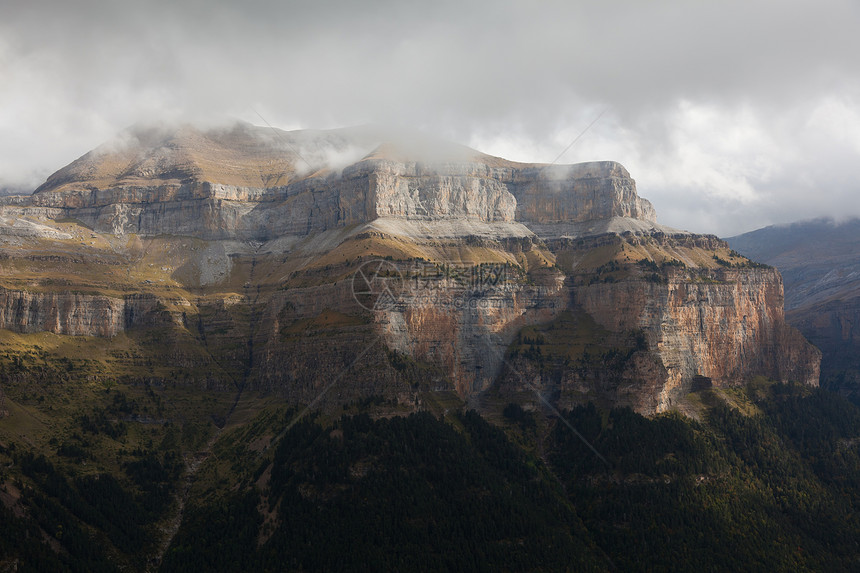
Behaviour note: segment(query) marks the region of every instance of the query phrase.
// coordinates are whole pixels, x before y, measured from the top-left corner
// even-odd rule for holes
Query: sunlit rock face
[[[654,411],[664,411],[691,389],[691,382],[695,376],[706,376],[717,387],[737,386],[760,374],[776,380],[797,382],[818,386],[820,353],[794,329],[786,324],[783,311],[783,288],[781,278],[776,269],[756,269],[722,270],[706,274],[707,282],[701,280],[701,273],[691,280],[690,274],[684,271],[672,272],[664,285],[646,281],[630,281],[582,287],[576,290],[576,301],[602,325],[615,332],[641,328],[648,336],[649,344],[664,370],[653,383],[657,398],[653,406]],[[634,403],[641,409],[651,409]]]
[[[158,321],[157,312],[158,300],[155,296],[133,295],[121,298],[72,292],[42,292],[15,291],[0,288],[0,328],[22,333],[48,332],[74,336],[93,336],[112,337],[131,327]]]

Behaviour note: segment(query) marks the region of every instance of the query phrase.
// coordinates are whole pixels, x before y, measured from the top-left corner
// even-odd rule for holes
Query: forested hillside
[[[179,532],[164,561],[164,571],[245,569],[346,570],[394,568],[404,570],[697,570],[853,571],[860,557],[860,451],[860,409],[824,390],[761,383],[734,397],[744,408],[730,408],[708,389],[700,398],[712,402],[706,421],[698,422],[672,414],[649,419],[626,409],[603,411],[587,405],[564,414],[566,421],[599,452],[599,458],[571,428],[559,420],[547,420],[514,406],[506,408],[505,432],[489,424],[472,410],[441,421],[426,414],[374,421],[365,415],[348,415],[332,422],[306,419],[289,429],[272,449],[258,453],[247,447],[251,434],[224,436],[219,456]]]
[[[672,412],[647,418],[627,408],[605,409],[591,404],[561,413],[530,408],[527,402],[488,401],[478,414],[452,393],[426,393],[421,412],[411,413],[379,396],[344,406],[338,414],[306,412],[273,397],[246,391],[197,392],[185,387],[150,383],[146,378],[96,378],[107,341],[77,338],[77,358],[58,357],[47,348],[61,338],[45,335],[31,351],[14,350],[17,338],[6,339],[6,359],[0,366],[3,417],[0,426],[0,571],[259,571],[398,570],[853,571],[860,556],[860,408],[829,390],[757,380],[741,388],[700,387],[685,397],[691,417]]]

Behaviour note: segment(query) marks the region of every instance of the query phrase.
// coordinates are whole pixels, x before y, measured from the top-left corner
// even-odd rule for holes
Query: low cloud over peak
[[[38,4],[14,1],[6,6],[0,32],[0,187],[36,187],[47,175],[136,122],[154,120],[212,123],[229,117],[260,124],[259,116],[278,128],[330,128],[372,122],[408,126],[514,161],[551,162],[605,109],[605,113],[558,162],[612,159],[625,164],[668,225],[727,235],[770,224],[815,216],[860,214],[856,195],[860,172],[860,39],[853,29],[860,16],[858,4],[847,0],[724,3],[656,2],[433,3],[372,2],[327,4],[254,0],[249,4],[183,2]]]

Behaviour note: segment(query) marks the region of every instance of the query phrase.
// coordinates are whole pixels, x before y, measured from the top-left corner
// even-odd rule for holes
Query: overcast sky
[[[157,120],[221,121],[232,118],[289,129],[338,127],[373,122],[414,127],[514,160],[551,162],[596,118],[600,118],[558,162],[612,159],[625,165],[637,181],[639,193],[654,202],[660,222],[676,227],[726,236],[772,224],[819,216],[860,216],[860,2],[854,0],[634,1],[504,2],[393,1],[349,2],[254,0],[233,3],[208,0],[69,2],[3,0],[0,6],[0,186],[36,187],[46,176],[135,122]]]

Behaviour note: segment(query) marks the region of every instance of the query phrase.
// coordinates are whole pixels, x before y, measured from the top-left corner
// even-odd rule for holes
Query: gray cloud
[[[768,224],[819,215],[860,215],[857,195],[860,156],[860,38],[853,28],[860,19],[860,8],[854,1],[592,2],[290,2],[255,0],[243,3],[157,0],[148,2],[7,2],[0,27],[0,185],[37,185],[46,175],[137,121],[159,120],[221,121],[228,116],[259,124],[258,113],[278,127],[331,127],[373,122],[411,126],[513,159],[550,162],[603,109],[606,115],[560,161],[615,159],[625,164],[638,181],[640,193],[653,201],[664,224],[727,235]]]

